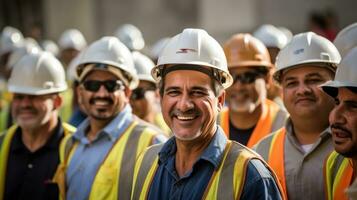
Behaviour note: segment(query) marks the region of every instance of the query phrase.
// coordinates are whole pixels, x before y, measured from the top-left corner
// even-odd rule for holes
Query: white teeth
[[[194,116],[178,116],[176,117],[180,120],[191,120],[195,118]]]
[[[94,102],[96,103],[95,104],[100,106],[104,105],[108,105],[108,102],[106,101],[102,101],[98,100]]]

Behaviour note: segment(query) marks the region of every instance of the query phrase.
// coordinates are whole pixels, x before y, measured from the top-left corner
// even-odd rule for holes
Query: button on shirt
[[[59,163],[59,149],[58,149],[61,139],[63,138],[64,132],[61,121],[59,121],[55,129],[53,134],[49,139],[44,146],[34,152],[29,151],[22,141],[22,133],[21,128],[17,128],[10,145],[10,153],[8,159],[5,182],[5,189],[4,200],[30,199],[36,199],[40,200],[51,199],[57,199],[59,194],[57,185],[50,182],[54,174]]]
[[[165,199],[169,200],[178,199],[186,200],[201,199],[204,193],[214,171],[218,169],[219,165],[222,160],[224,151],[227,141],[222,129],[219,126],[211,142],[198,159],[193,166],[192,170],[188,172],[181,178],[177,173],[175,167],[175,163],[176,143],[174,138],[171,138],[163,147],[159,154],[159,165],[149,191],[148,199],[152,200]],[[279,191],[270,173],[259,160],[253,160],[248,163],[246,177],[241,199],[281,199]]]

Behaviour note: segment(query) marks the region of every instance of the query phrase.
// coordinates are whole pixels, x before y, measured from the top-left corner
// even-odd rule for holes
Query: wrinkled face
[[[287,110],[293,118],[298,117],[313,117],[317,114],[320,116],[328,116],[334,105],[333,99],[321,90],[322,89],[318,86],[333,78],[332,71],[331,73],[328,69],[316,66],[301,66],[289,70],[283,74],[281,81],[283,92],[283,98],[284,104]]]
[[[186,70],[177,70],[169,73],[165,76],[164,92],[161,100],[162,112],[165,121],[171,129],[176,138],[180,140],[193,140],[197,138],[204,138],[208,137],[214,133],[216,126],[216,118],[224,102],[224,92],[218,97],[215,96],[211,85],[212,79],[207,75],[198,71]]]
[[[338,88],[338,95],[336,98],[336,104],[334,108],[331,112],[329,118],[330,123],[332,132],[332,138],[334,142],[335,150],[339,153],[347,157],[352,157],[357,158],[357,94],[353,92],[346,88]]]
[[[262,74],[257,72],[255,68],[249,67],[241,68],[243,67],[238,67],[230,70],[230,74],[233,76],[234,82],[232,86],[227,89],[227,100],[230,110],[237,112],[247,113],[253,112],[255,109],[266,96],[267,89],[265,79],[266,77]]]
[[[118,79],[115,75],[107,71],[98,70],[94,70],[87,75],[80,85],[77,90],[78,94],[78,99],[79,103],[84,109],[86,114],[93,119],[98,120],[110,122],[124,107],[129,100],[130,90],[122,85]],[[109,86],[112,88],[114,88],[113,91],[107,91]],[[108,86],[104,85],[107,84]],[[100,82],[100,84],[97,83]]]
[[[61,104],[61,97],[55,94],[43,95],[30,95],[14,93],[11,109],[12,114],[13,118],[18,125],[23,129],[29,130],[33,130],[38,128],[44,125],[50,121],[53,117],[57,117],[57,110]]]
[[[154,112],[155,112],[155,107],[159,101],[159,98],[157,89],[154,83],[147,81],[142,81],[144,80],[140,81],[138,86],[137,88],[133,90],[130,100],[130,103],[132,107],[133,111],[133,113],[139,117],[139,118],[143,119],[150,114]]]

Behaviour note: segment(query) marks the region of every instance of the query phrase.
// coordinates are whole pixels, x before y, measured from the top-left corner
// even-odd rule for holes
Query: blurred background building
[[[90,0],[1,0],[0,7],[0,28],[10,25],[21,30],[25,36],[30,36],[38,40],[49,39],[57,41],[62,32],[70,28],[76,28],[80,30],[89,42],[93,41],[104,35],[112,35],[119,25],[130,23],[140,28],[148,46],[152,45],[156,41],[161,38],[174,35],[187,27],[196,27],[203,28],[221,42],[229,38],[232,34],[240,32],[251,32],[261,25],[267,23],[288,28],[294,33],[311,30],[310,21],[313,13],[322,13],[329,17],[337,30],[357,21],[357,0],[351,0],[267,0],[226,0],[222,1],[210,0]]]

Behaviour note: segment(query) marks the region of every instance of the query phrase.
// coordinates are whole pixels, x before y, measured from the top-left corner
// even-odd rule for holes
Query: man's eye
[[[292,87],[297,85],[297,82],[295,81],[292,81],[288,82],[284,85],[287,87]]]
[[[175,96],[179,95],[179,91],[167,91],[166,94],[170,96]]]
[[[207,94],[201,91],[192,91],[192,95],[197,96],[203,96]]]
[[[323,80],[319,79],[310,79],[306,81],[309,83],[312,84],[323,82]]]

